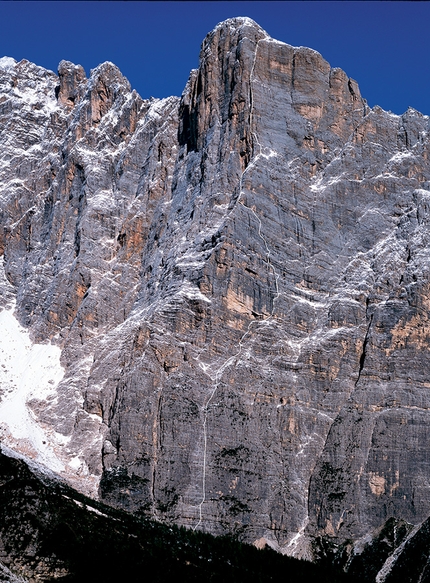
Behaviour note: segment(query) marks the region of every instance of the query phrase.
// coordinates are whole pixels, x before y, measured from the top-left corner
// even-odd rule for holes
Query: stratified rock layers
[[[112,63],[100,64],[87,81],[81,67],[62,61],[58,76],[25,61],[15,64],[6,59],[0,68],[1,176],[1,241],[8,284],[2,284],[5,305],[16,296],[16,315],[35,343],[51,341],[61,347],[64,375],[52,400],[34,398],[27,404],[38,424],[64,436],[64,474],[74,486],[119,507],[215,533],[231,532],[292,554],[311,556],[311,540],[320,535],[339,542],[357,539],[395,517],[417,525],[430,515],[428,440],[430,421],[429,219],[430,215],[429,118],[411,109],[401,117],[366,105],[355,81],[330,66],[317,52],[276,42],[250,19],[238,18],[221,23],[204,39],[199,69],[192,72],[181,99],[142,100]]]

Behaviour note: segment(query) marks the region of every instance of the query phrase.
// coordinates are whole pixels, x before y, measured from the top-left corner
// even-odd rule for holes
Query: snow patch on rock
[[[61,351],[59,347],[48,344],[33,344],[28,333],[19,323],[13,313],[15,302],[0,313],[0,385],[1,389],[0,416],[0,430],[2,439],[12,447],[19,444],[19,449],[32,459],[45,465],[54,471],[61,472],[66,468],[56,453],[56,448],[64,446],[65,437],[38,424],[28,404],[33,399],[49,401],[56,398],[56,387],[63,378],[64,370],[60,362]]]
[[[16,60],[10,57],[5,56],[1,58],[0,59],[0,69],[7,70],[11,69],[11,68],[15,67],[16,63]]]

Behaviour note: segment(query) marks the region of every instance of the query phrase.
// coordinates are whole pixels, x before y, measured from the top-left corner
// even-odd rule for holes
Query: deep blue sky
[[[331,65],[340,67],[358,82],[362,93],[371,106],[378,105],[400,115],[410,106],[430,115],[430,2],[324,2],[265,1],[191,2],[36,2],[0,2],[0,56],[11,56],[18,60],[24,58],[55,71],[60,60],[66,59],[83,65],[87,72],[103,61],[110,60],[118,66],[142,97],[162,97],[181,94],[191,68],[197,67],[200,44],[206,34],[220,21],[233,16],[248,16],[254,19],[273,37],[293,45],[309,46],[319,51]]]

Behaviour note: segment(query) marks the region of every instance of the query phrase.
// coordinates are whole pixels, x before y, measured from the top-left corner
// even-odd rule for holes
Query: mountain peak
[[[220,22],[214,28],[210,34],[220,29],[229,28],[235,30],[245,28],[254,29],[263,32],[265,36],[269,36],[265,30],[257,23],[252,19],[248,17],[243,17],[239,16],[237,17],[233,17]]]
[[[0,69],[2,69],[6,70],[14,67],[16,64],[17,63],[15,59],[10,57],[5,56],[1,58],[0,59]]]

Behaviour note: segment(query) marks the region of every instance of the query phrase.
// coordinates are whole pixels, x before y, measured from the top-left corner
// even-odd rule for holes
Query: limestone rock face
[[[33,432],[23,437],[0,412],[4,438],[9,445],[67,478],[73,486],[110,504],[216,534],[229,532],[296,556],[312,557],[317,539],[339,544],[368,535],[392,517],[417,526],[430,515],[430,471],[427,457],[430,421],[430,294],[429,277],[430,165],[429,118],[410,108],[402,117],[366,105],[355,81],[308,48],[296,48],[274,40],[250,19],[238,18],[220,23],[203,41],[198,70],[192,71],[181,99],[142,100],[115,66],[107,62],[93,70],[88,81],[82,68],[62,60],[58,76],[25,61],[0,60],[0,143],[1,249],[4,256],[3,304],[11,319],[12,309],[31,347],[52,343],[61,349],[61,372],[43,392],[7,380],[2,386],[5,404],[19,392]],[[47,438],[36,441],[34,427]]]

